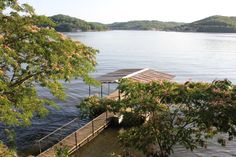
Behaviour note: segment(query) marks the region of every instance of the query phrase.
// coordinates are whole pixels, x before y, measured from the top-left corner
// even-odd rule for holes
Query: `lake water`
[[[101,51],[97,57],[98,64],[96,73],[92,74],[96,76],[122,68],[150,68],[155,70],[172,74],[176,76],[175,81],[182,82],[190,80],[197,81],[212,81],[215,79],[222,79],[227,78],[236,84],[236,34],[181,33],[173,32],[145,31],[109,31],[105,32],[89,32],[65,33],[75,40],[78,40]],[[35,118],[31,127],[23,128],[16,128],[17,136],[17,145],[20,151],[26,154],[37,153],[38,149],[36,141],[79,115],[79,109],[75,108],[82,98],[88,95],[88,87],[83,84],[80,80],[76,80],[65,84],[68,96],[67,101],[61,102],[56,100],[61,108],[61,110],[52,110],[52,113],[44,119],[39,119]],[[200,156],[236,156],[236,141],[233,141],[225,148],[220,147],[215,141],[212,141],[207,151],[203,150],[196,151],[195,155]],[[74,129],[66,129],[51,139],[56,140],[65,136],[64,131],[69,133],[86,124],[87,120],[81,120],[71,125]],[[39,91],[40,96],[55,99],[46,90],[40,88]],[[176,148],[177,153],[182,154],[186,156],[186,151],[181,148]],[[93,93],[97,93],[99,89],[93,88]],[[4,133],[0,127],[0,136]]]
[[[169,32],[147,31],[109,31],[105,32],[96,32],[68,33],[73,39],[81,41],[101,51],[98,57],[98,64],[97,68],[99,73],[103,73],[122,68],[150,68],[176,75],[176,80],[182,82],[190,79],[198,81],[211,81],[215,79],[222,79],[227,78],[236,83],[236,34],[224,34],[202,33],[189,33]]]
[[[122,132],[122,128],[120,131],[116,128],[107,128],[93,140],[92,141],[81,148],[76,152],[75,152],[73,157],[97,157],[95,156],[104,157],[110,157],[110,155],[114,153],[117,154],[122,154],[124,150],[124,149],[120,143],[118,142],[118,138],[119,132]],[[200,149],[195,150],[192,152],[189,150],[184,149],[183,147],[179,145],[175,146],[173,155],[172,153],[170,157],[184,157],[182,156],[189,157],[235,157],[236,155],[235,148],[236,144],[235,142],[227,143],[227,147],[220,147],[215,138],[214,140],[209,141],[207,149],[200,148]],[[131,148],[130,152],[131,152],[133,156],[138,157],[145,157],[145,155],[141,152]]]

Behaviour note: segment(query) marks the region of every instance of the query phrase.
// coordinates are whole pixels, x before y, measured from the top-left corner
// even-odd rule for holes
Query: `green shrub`
[[[143,116],[141,116],[131,112],[127,112],[123,113],[123,119],[121,123],[121,126],[124,127],[131,127],[138,126],[144,123],[145,121],[145,117]]]
[[[67,146],[63,146],[62,144],[58,147],[56,147],[56,155],[54,156],[59,157],[69,157],[69,148]]]
[[[106,109],[102,102],[101,104],[101,99],[99,97],[95,96],[91,96],[91,97],[86,98],[76,107],[80,108],[80,113],[82,114],[80,114],[82,118],[92,118],[96,117],[106,111]]]
[[[16,156],[14,151],[10,150],[0,141],[0,156],[3,157],[15,157]]]

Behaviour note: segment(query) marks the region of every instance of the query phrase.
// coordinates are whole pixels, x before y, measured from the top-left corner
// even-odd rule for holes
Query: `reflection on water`
[[[100,50],[97,59],[98,63],[97,70],[93,75],[96,76],[122,68],[151,68],[155,70],[165,72],[176,75],[175,81],[183,82],[190,79],[200,81],[211,81],[215,79],[221,79],[228,78],[236,84],[236,61],[236,34],[181,33],[169,32],[147,31],[108,31],[106,32],[89,32],[67,33],[67,35],[72,37],[73,39],[78,40],[95,48]],[[37,152],[36,140],[41,138],[79,115],[79,110],[75,107],[83,98],[88,95],[88,86],[84,85],[81,80],[77,80],[64,84],[68,95],[67,101],[56,101],[62,109],[60,110],[52,110],[50,115],[43,119],[34,118],[34,119],[31,127],[23,128],[16,128],[17,136],[17,144],[19,151],[28,154],[31,152]],[[234,148],[236,144],[235,142],[231,142],[227,148],[217,147],[214,141],[209,146],[208,151],[200,151],[197,155],[205,154],[205,156],[232,156],[236,154]],[[40,96],[55,99],[45,89],[39,88],[39,92]],[[75,124],[74,129],[83,126],[87,121],[82,119],[79,124]],[[93,88],[93,93],[99,93],[100,88]],[[0,136],[3,135],[3,126],[0,126]],[[180,148],[176,150],[181,153],[186,151]],[[74,131],[69,129],[67,132]],[[63,137],[65,135],[59,135]]]
[[[97,157],[95,156],[104,157],[110,157],[110,154],[114,153],[118,154],[122,154],[123,150],[121,146],[118,141],[119,130],[117,129],[111,128],[107,128],[99,135],[93,140],[92,141],[81,148],[76,152],[75,152],[73,157]],[[217,143],[217,139],[214,139],[209,142],[207,149],[203,149],[203,148],[195,150],[192,153],[190,150],[186,150],[186,149],[179,145],[177,145],[174,149],[174,153],[169,157],[184,157],[182,156],[189,157],[229,157],[236,156],[236,150],[234,149],[236,144],[236,141],[234,141],[229,143],[228,142],[226,147],[221,146]],[[137,157],[146,157],[142,153],[134,149],[130,151],[134,154],[131,154]]]
[[[191,79],[201,81],[211,81],[215,79],[221,79],[228,78],[234,82],[236,82],[236,69],[235,71],[236,63],[236,34],[193,33],[146,31],[108,31],[106,32],[91,32],[69,33],[68,35],[100,50],[98,57],[98,66],[97,68],[99,73],[103,73],[122,68],[137,68],[148,67],[157,70],[170,73],[176,75],[176,81],[185,81]]]
[[[81,148],[76,152],[75,153],[73,157],[110,157],[112,153],[118,154],[122,154],[123,150],[123,149],[120,144],[119,145],[118,138],[119,130],[112,128],[107,128],[98,136],[89,143],[84,146]],[[133,155],[137,156],[138,157],[146,157],[140,152],[132,150]]]

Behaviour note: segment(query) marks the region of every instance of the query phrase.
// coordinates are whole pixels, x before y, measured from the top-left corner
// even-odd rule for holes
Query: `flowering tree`
[[[121,107],[130,107],[135,114],[140,114],[151,113],[151,119],[146,123],[138,127],[132,128],[128,130],[123,134],[120,137],[121,142],[128,147],[134,147],[144,152],[147,156],[166,157],[173,153],[173,147],[177,144],[181,144],[186,148],[192,150],[198,147],[207,147],[207,139],[211,138],[218,133],[228,133],[228,139],[231,140],[236,134],[235,128],[236,120],[236,87],[229,80],[219,81],[215,81],[211,83],[193,82],[187,82],[184,84],[180,84],[173,82],[153,82],[145,84],[124,80],[119,87],[122,93],[124,93],[123,106]],[[225,138],[219,138],[218,141],[220,144],[225,145]]]
[[[126,147],[131,147],[142,151],[146,156],[159,157],[167,157],[172,153],[174,153],[173,147],[178,143],[188,149],[192,150],[198,147],[207,147],[207,140],[214,137],[217,134],[224,133],[228,133],[228,138],[219,138],[218,142],[224,146],[226,140],[232,140],[236,133],[235,127],[236,123],[236,86],[227,80],[219,81],[213,81],[212,83],[194,82],[186,82],[185,84],[181,84],[174,82],[163,81],[147,83],[141,83],[126,79],[122,80],[118,88],[121,91],[122,99],[111,103],[110,99],[107,104],[106,101],[102,100],[103,106],[111,111],[123,114],[129,112],[138,117],[143,116],[148,116],[151,118],[147,122],[128,129],[120,135],[120,142]]]
[[[50,28],[50,26],[54,23],[44,16],[36,16],[32,7],[26,4],[20,4],[15,0],[1,0],[0,3],[0,122],[9,125],[29,125],[31,118],[35,115],[44,116],[47,112],[46,105],[55,105],[53,101],[47,99],[39,98],[36,89],[36,85],[49,89],[54,96],[60,99],[64,99],[65,97],[64,89],[59,80],[69,81],[74,78],[82,78],[87,83],[92,83],[93,79],[88,74],[93,71],[96,64],[95,58],[97,51],[79,42],[76,42]]]

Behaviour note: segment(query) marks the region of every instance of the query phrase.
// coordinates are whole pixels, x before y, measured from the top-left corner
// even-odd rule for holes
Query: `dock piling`
[[[41,141],[38,141],[39,151],[39,153],[42,153],[41,145]]]
[[[103,84],[101,84],[101,92],[100,95],[101,93],[101,98],[103,98]]]
[[[94,136],[94,118],[92,121],[92,133]]]
[[[77,132],[75,132],[75,139],[76,149],[77,147]]]
[[[108,83],[108,96],[110,93],[110,83]]]
[[[91,96],[91,86],[89,84],[89,96]]]

